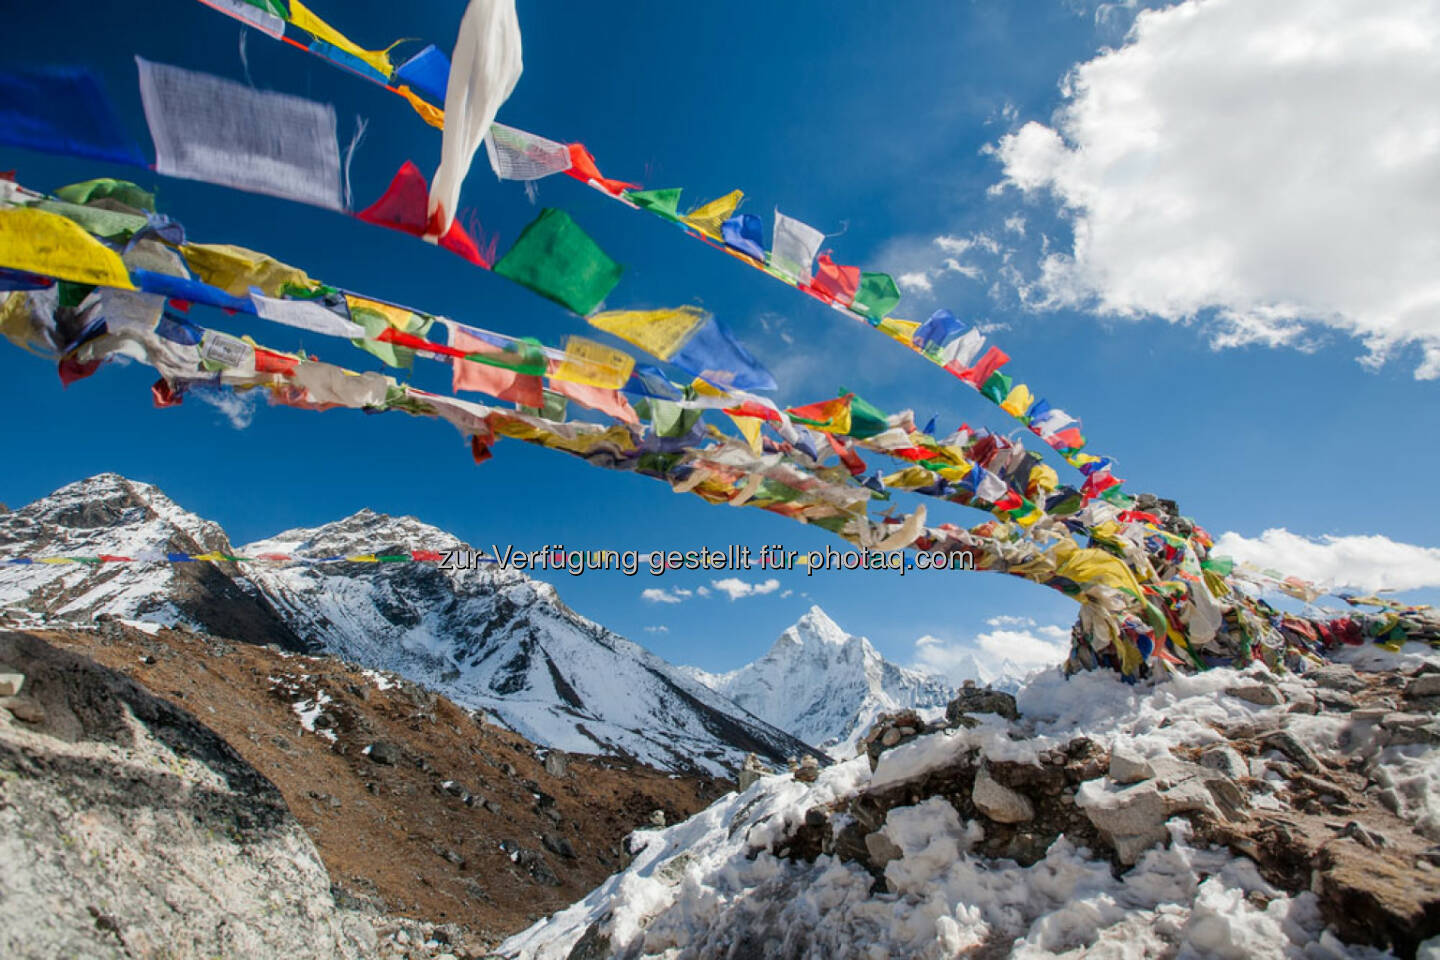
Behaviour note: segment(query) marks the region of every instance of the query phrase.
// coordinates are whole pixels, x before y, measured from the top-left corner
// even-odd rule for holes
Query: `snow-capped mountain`
[[[100,613],[169,624],[182,623],[231,639],[279,644],[292,650],[330,653],[367,667],[389,670],[442,692],[461,705],[483,709],[534,742],[571,751],[628,756],[660,768],[718,773],[736,767],[750,750],[777,762],[806,751],[806,745],[752,715],[644,649],[565,607],[552,586],[515,571],[488,568],[448,570],[426,563],[272,566],[261,563],[156,563],[166,552],[344,556],[466,546],[452,535],[409,517],[394,518],[368,511],[312,529],[293,530],[234,551],[220,526],[182,510],[155,487],[108,473],[70,485],[13,513],[0,515],[0,557],[116,554],[153,562],[100,564],[0,564],[0,605],[66,620],[85,621]]]
[[[988,667],[972,654],[968,653],[959,656],[950,668],[947,674],[949,678],[962,684],[971,680],[978,686],[987,686],[1004,692],[1015,693],[1023,685],[1026,678],[1032,671],[1027,671],[1008,659],[1002,659],[996,666]]]
[[[304,643],[233,564],[188,563],[18,564],[0,562],[0,606],[82,623],[103,612],[125,618],[174,625],[184,625],[236,640],[275,644],[295,652],[305,649]],[[235,552],[221,527],[179,507],[155,487],[113,474],[103,474],[65,486],[26,507],[0,515],[0,558],[116,555],[143,561],[173,553]]]
[[[866,638],[849,635],[818,606],[813,606],[799,621],[784,631],[765,656],[737,670],[721,675],[686,667],[688,674],[767,722],[840,757],[853,756],[854,745],[880,713],[909,708],[941,711],[954,696],[954,690],[944,678],[901,667],[884,659]]]

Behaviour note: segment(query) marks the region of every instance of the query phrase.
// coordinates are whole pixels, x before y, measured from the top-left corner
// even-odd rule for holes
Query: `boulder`
[[[1025,822],[1034,819],[1034,808],[1029,799],[1016,791],[995,781],[991,775],[988,766],[982,762],[976,775],[972,795],[972,801],[978,810],[993,821],[1008,824]]]
[[[551,749],[544,758],[544,768],[549,775],[558,778],[565,778],[568,773],[568,759],[564,752]]]
[[[995,714],[1012,721],[1020,718],[1015,698],[1010,694],[998,691],[973,687],[965,687],[960,690],[955,698],[946,706],[946,722],[951,726],[961,725],[963,717],[974,714]]]
[[[372,762],[383,765],[393,766],[400,762],[403,756],[401,749],[395,744],[385,741],[379,741],[370,746],[368,755]]]
[[[1405,698],[1412,698],[1436,696],[1440,696],[1440,673],[1427,673],[1416,676],[1409,680],[1405,688],[1404,694]],[[0,682],[3,682],[3,677],[0,677]]]
[[[1112,750],[1109,766],[1109,776],[1116,782],[1122,784],[1130,784],[1155,777],[1155,770],[1151,763],[1130,745],[1125,743],[1117,743]]]
[[[1226,694],[1260,706],[1275,706],[1284,702],[1284,697],[1276,687],[1266,684],[1254,683],[1236,685],[1225,689]]]
[[[818,778],[820,770],[818,760],[812,755],[807,754],[801,762],[794,775],[797,781],[811,783]]]
[[[892,860],[900,859],[903,854],[902,849],[882,833],[877,831],[865,836],[864,841],[869,864],[876,869],[881,870]]]
[[[0,674],[0,697],[10,697],[19,695],[24,684],[25,676],[19,673],[9,672]]]
[[[1232,780],[1247,778],[1249,774],[1248,765],[1238,752],[1227,744],[1218,744],[1205,750],[1200,757],[1200,765],[1206,769],[1213,770]]]
[[[1289,732],[1282,730],[1270,734],[1263,739],[1266,745],[1277,750],[1311,774],[1321,774],[1326,770],[1313,752]]]
[[[1353,694],[1366,689],[1367,684],[1350,665],[1336,663],[1328,664],[1304,674],[1305,679],[1311,680],[1319,687]]]

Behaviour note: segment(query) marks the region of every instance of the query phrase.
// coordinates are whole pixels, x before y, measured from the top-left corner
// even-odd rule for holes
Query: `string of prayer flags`
[[[148,164],[137,145],[124,128],[94,74],[85,68],[53,67],[27,67],[0,72],[0,143],[47,152],[59,153],[142,167]]]
[[[142,102],[156,152],[156,170],[162,174],[220,185],[344,211],[334,107],[281,93],[258,90],[214,76],[137,58]]]
[[[442,131],[441,159],[431,186],[427,223],[433,224],[427,233],[438,238],[446,233],[456,213],[462,184],[474,158],[501,106],[513,90],[522,72],[521,38],[514,0],[470,0],[462,17],[449,71],[445,99],[445,121]]]
[[[513,246],[493,267],[494,272],[518,283],[582,316],[592,313],[617,284],[623,268],[609,257],[562,209],[546,208],[521,234]]]

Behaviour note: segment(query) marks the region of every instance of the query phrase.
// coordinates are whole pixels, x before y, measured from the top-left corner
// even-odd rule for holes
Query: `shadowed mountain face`
[[[666,769],[716,773],[735,767],[750,750],[774,761],[814,751],[639,646],[568,609],[551,586],[512,570],[443,570],[431,563],[347,563],[280,567],[259,563],[171,563],[153,562],[96,565],[0,565],[0,604],[63,620],[86,621],[101,613],[164,624],[184,624],[212,634],[300,651],[329,652],[369,667],[393,671],[473,708],[483,708],[531,741],[571,751],[625,756]],[[166,552],[235,552],[220,526],[182,510],[155,487],[110,474],[72,484],[11,514],[0,515],[0,556],[113,555],[160,559]],[[456,537],[410,517],[393,518],[367,510],[320,527],[294,530],[239,548],[238,556],[287,553],[329,557],[463,546]]]

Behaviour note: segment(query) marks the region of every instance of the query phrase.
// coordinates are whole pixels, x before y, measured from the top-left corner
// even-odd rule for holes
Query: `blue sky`
[[[1211,531],[1258,539],[1268,528],[1321,539],[1306,562],[1392,584],[1406,556],[1434,568],[1440,539],[1440,512],[1427,505],[1424,479],[1437,475],[1435,382],[1415,378],[1439,325],[1429,307],[1398,313],[1363,281],[1393,268],[1387,291],[1412,279],[1402,263],[1326,259],[1374,225],[1363,210],[1340,220],[1325,194],[1279,203],[1280,186],[1249,198],[1241,187],[1264,180],[1266,117],[1230,109],[1220,139],[1184,129],[1177,105],[1233,79],[1245,104],[1280,82],[1263,49],[1216,74],[1227,31],[1289,36],[1305,6],[1277,3],[1270,23],[1228,22],[1220,0],[1191,26],[1166,18],[1126,41],[1133,9],[1055,0],[884,3],[542,5],[520,0],[526,69],[500,120],[559,140],[585,142],[609,176],[684,189],[688,206],[740,187],[767,226],[774,205],[826,232],[837,260],[910,277],[898,316],[922,319],[938,305],[996,327],[992,337],[1014,357],[1009,372],[1083,420],[1092,449],[1117,458],[1128,489],[1170,496]],[[398,415],[256,407],[243,430],[204,402],[152,410],[147,369],[112,366],[62,392],[52,366],[14,349],[0,350],[8,410],[0,499],[16,507],[78,478],[108,469],[157,484],[185,507],[222,523],[237,544],[368,508],[415,515],[478,545],[688,549],[779,542],[801,551],[841,542],[760,511],[712,507],[641,477],[603,472],[565,456],[506,441],[478,468],[450,426]],[[571,606],[675,661],[728,670],[758,655],[813,602],[902,664],[914,661],[922,635],[993,660],[1073,621],[1074,605],[1046,590],[991,574],[778,574],[778,588],[730,601],[716,588],[669,603],[642,599],[644,589],[697,590],[726,575],[674,573],[658,578],[595,574],[555,581]],[[778,400],[809,403],[845,385],[886,409],[914,408],[919,420],[1008,427],[974,391],[839,314],[561,176],[539,183],[538,205],[564,207],[628,271],[607,303],[618,308],[700,303],[733,328],[781,382]],[[121,168],[0,148],[0,166],[39,190],[103,174],[138,178],[197,240],[245,244],[303,268],[314,278],[473,324],[556,343],[584,322],[519,288],[422,243],[321,210]],[[133,55],[243,80],[239,25],[191,0],[165,0],[143,8],[59,0],[8,12],[12,63],[86,63],[100,72],[132,134],[150,152],[136,85]],[[356,207],[370,203],[407,158],[432,172],[441,140],[400,99],[255,33],[243,44],[253,84],[335,104],[346,143],[359,115],[370,124],[352,169]],[[451,45],[463,4],[331,3],[313,7],[365,47],[409,36]],[[1325,182],[1381,195],[1405,178],[1406,137],[1378,166],[1330,151],[1335,118],[1312,112],[1304,72],[1283,88]],[[461,198],[504,250],[537,211],[518,184],[496,182],[481,157]],[[1170,55],[1177,67],[1118,114],[1108,93],[1147,76],[1147,54]],[[294,350],[296,332],[200,312],[196,320]],[[1176,141],[1109,158],[1106,145],[1124,142],[1133,115]],[[379,363],[343,345],[302,343],[331,361],[373,370]],[[1067,94],[1061,81],[1108,46],[1127,54],[1100,64]],[[1396,334],[1386,363],[1364,367],[1362,339]],[[1405,61],[1363,68],[1365,83],[1406,82]],[[449,370],[420,360],[411,382],[443,391]],[[1205,217],[1168,221],[1198,183]],[[941,504],[931,518],[977,523],[980,514]],[[1404,582],[1432,600],[1440,580],[1423,572]],[[1114,212],[1150,189],[1166,195],[1138,212]],[[1386,235],[1364,245],[1378,255],[1408,238]],[[1413,195],[1433,225],[1435,192]],[[1191,158],[1211,164],[1183,181]],[[1231,176],[1228,157],[1256,176]],[[1146,262],[1174,273],[1144,275]]]

